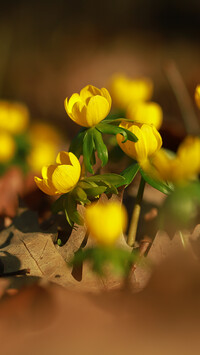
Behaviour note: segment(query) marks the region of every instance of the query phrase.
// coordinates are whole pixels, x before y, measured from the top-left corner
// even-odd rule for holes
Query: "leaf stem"
[[[141,209],[141,205],[144,191],[145,185],[145,181],[141,175],[141,177],[140,184],[138,190],[136,201],[133,211],[130,225],[127,242],[129,246],[133,247],[136,237],[136,236],[138,225]]]

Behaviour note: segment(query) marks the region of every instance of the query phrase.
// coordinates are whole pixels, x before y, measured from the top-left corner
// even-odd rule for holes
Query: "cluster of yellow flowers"
[[[111,91],[112,95],[104,88],[99,89],[89,84],[81,90],[79,95],[77,92],[65,100],[65,108],[68,115],[72,120],[81,126],[89,128],[95,126],[105,118],[109,113],[111,108],[111,95],[117,107],[126,109],[128,119],[121,122],[120,126],[133,133],[138,139],[137,143],[129,140],[123,143],[123,138],[121,134],[117,134],[117,141],[122,150],[130,157],[137,161],[143,170],[147,172],[155,178],[176,183],[192,178],[200,172],[200,137],[187,137],[180,146],[175,157],[170,157],[166,151],[162,148],[162,139],[158,130],[161,126],[163,113],[159,105],[155,103],[145,101],[151,98],[153,87],[152,83],[149,79],[131,81],[126,78],[121,76],[112,80]],[[45,166],[42,170],[42,178],[35,177],[35,181],[38,187],[47,194],[51,195],[55,195],[67,193],[75,188],[80,178],[81,169],[79,161],[73,153],[61,151],[58,155],[56,160],[56,164]],[[99,203],[88,206],[86,210],[85,220],[89,230],[97,241],[103,244],[112,244],[120,234],[124,227],[126,219],[124,209],[115,204],[102,205]],[[195,93],[195,98],[198,106],[200,107],[200,86],[198,86]]]
[[[61,138],[58,132],[50,124],[40,123],[35,123],[30,126],[30,116],[29,111],[26,105],[21,103],[1,100],[0,103],[0,164],[9,164],[18,153],[18,147],[16,141],[16,136],[24,136],[27,142],[26,160],[23,164],[28,164],[29,169],[34,172],[39,172],[44,165],[53,163],[59,150],[61,142]]]

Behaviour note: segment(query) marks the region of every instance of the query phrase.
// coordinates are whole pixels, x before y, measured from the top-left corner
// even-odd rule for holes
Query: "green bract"
[[[107,193],[105,194],[111,193],[118,194],[117,186],[121,186],[125,183],[125,179],[123,176],[116,174],[104,174],[102,175],[96,175],[88,177],[81,179],[73,190],[66,194],[61,195],[54,203],[52,209],[54,213],[58,213],[60,211],[64,211],[68,222],[72,227],[75,223],[80,225],[83,224],[83,219],[77,210],[77,204],[85,205],[90,204],[91,200],[98,198],[102,193]]]
[[[128,140],[135,142],[137,141],[137,137],[133,133],[126,129],[107,123],[110,120],[105,120],[106,123],[102,122],[98,124],[94,127],[87,129],[81,129],[77,136],[75,137],[70,146],[70,151],[74,153],[78,158],[81,155],[83,155],[85,167],[87,171],[93,174],[94,172],[92,167],[95,163],[95,151],[97,151],[98,156],[101,161],[102,167],[106,165],[108,161],[108,151],[106,146],[103,141],[102,134],[103,133],[115,135],[120,134],[124,137],[123,142],[125,142]]]

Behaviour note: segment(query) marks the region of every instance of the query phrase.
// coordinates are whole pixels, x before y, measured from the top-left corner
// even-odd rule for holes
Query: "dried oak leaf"
[[[13,223],[10,227],[0,232],[0,258],[4,268],[5,273],[16,271],[20,269],[30,269],[30,276],[11,278],[11,287],[15,287],[18,288],[20,283],[23,284],[27,284],[40,278],[46,279],[48,281],[55,282],[64,286],[73,286],[76,282],[72,276],[70,270],[67,266],[67,264],[58,251],[52,240],[55,233],[49,232],[44,233],[39,227],[37,213],[25,210],[20,213],[20,215],[14,218]]]

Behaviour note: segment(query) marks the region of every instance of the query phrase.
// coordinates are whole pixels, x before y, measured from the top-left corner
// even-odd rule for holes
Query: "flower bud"
[[[73,189],[76,185],[80,177],[81,169],[79,161],[73,153],[61,151],[58,155],[56,159],[57,164],[53,165],[45,166],[42,169],[42,179],[38,177],[35,177],[35,181],[38,187],[45,193],[49,195],[54,195],[67,193]]]
[[[91,127],[96,125],[106,117],[110,111],[111,107],[111,98],[109,93],[106,88],[99,89],[91,85],[88,85],[82,89],[79,94],[77,93],[73,94],[70,98],[66,98],[64,103],[65,105],[65,109],[70,118],[75,122],[80,125],[84,127]]]
[[[119,133],[117,136],[117,141],[120,147],[127,155],[133,159],[138,161],[141,165],[157,151],[159,150],[162,144],[162,139],[159,133],[153,125],[152,126],[145,124],[141,125],[141,127],[128,123],[122,122],[120,126],[125,128],[129,130],[136,135],[139,141],[133,142],[128,140],[122,144],[123,138]]]

